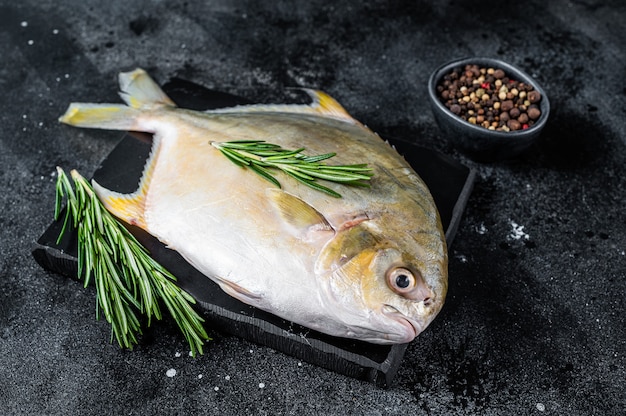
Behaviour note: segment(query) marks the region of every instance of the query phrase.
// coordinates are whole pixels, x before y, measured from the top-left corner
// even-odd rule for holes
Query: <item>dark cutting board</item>
[[[224,293],[217,285],[193,268],[176,252],[169,249],[142,230],[132,227],[133,232],[156,260],[177,276],[179,285],[198,301],[198,309],[207,320],[205,325],[281,351],[303,360],[352,377],[369,381],[381,386],[388,386],[396,373],[408,344],[385,346],[333,337],[302,327],[240,302]],[[474,182],[474,171],[439,153],[412,144],[407,140],[387,138],[409,162],[429,187],[439,210],[449,246],[452,242]],[[102,163],[93,176],[105,188],[125,193],[135,191],[150,149],[150,136],[132,133],[125,136]],[[33,255],[37,262],[46,269],[75,278],[77,274],[76,243],[75,233],[67,233],[60,243],[55,243],[61,228],[61,222],[53,222],[35,244]],[[183,80],[175,79],[164,86],[164,90],[180,107],[200,110],[250,103],[245,99],[205,88]]]

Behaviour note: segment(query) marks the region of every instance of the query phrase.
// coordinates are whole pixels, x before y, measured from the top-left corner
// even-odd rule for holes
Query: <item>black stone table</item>
[[[626,409],[626,301],[626,86],[626,7],[622,1],[437,2],[418,1],[372,2],[256,2],[252,1],[156,2],[24,1],[0,1],[0,94],[2,129],[0,137],[0,242],[0,414],[94,414],[565,414],[623,414]],[[446,305],[432,325],[407,348],[392,384],[386,388],[339,373],[215,329],[204,356],[193,359],[172,321],[165,319],[146,330],[137,348],[126,352],[110,342],[110,329],[104,321],[95,321],[94,289],[38,266],[30,253],[34,243],[50,224],[54,203],[55,166],[74,168],[89,177],[124,136],[117,132],[73,129],[56,123],[70,101],[117,102],[116,73],[142,66],[162,84],[176,77],[258,102],[283,102],[293,98],[288,87],[301,86],[319,88],[335,96],[354,116],[385,137],[400,137],[460,162],[477,172],[474,187],[450,251],[450,287]],[[472,55],[495,56],[524,68],[549,92],[552,114],[542,138],[526,155],[508,162],[480,164],[463,157],[442,138],[426,101],[426,82],[432,69],[453,58]]]

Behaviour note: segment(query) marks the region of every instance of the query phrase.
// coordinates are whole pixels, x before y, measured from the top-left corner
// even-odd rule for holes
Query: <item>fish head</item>
[[[344,336],[381,344],[405,343],[411,341],[426,328],[442,308],[447,290],[447,253],[442,228],[428,232],[405,225],[401,219],[388,217],[383,215],[338,232],[333,240],[329,242],[320,256],[317,264],[324,289],[324,293],[334,320],[342,325],[345,332]]]

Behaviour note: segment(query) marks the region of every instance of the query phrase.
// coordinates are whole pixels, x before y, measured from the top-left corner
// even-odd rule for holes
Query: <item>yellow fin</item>
[[[280,216],[289,226],[295,236],[305,241],[312,241],[321,238],[331,238],[334,234],[334,230],[324,216],[313,207],[301,199],[280,189],[271,188],[266,191],[269,198],[277,209]]]
[[[305,90],[313,100],[313,102],[310,107],[320,114],[346,120],[355,121],[345,109],[332,97],[328,94],[322,91],[309,89],[305,89]]]
[[[150,231],[146,222],[145,216],[146,206],[146,200],[153,173],[161,146],[159,140],[154,140],[151,153],[146,163],[137,191],[130,194],[123,194],[106,189],[96,182],[92,181],[93,188],[99,198],[107,210],[115,216],[129,224],[138,226],[146,231]]]
[[[67,110],[59,119],[60,122],[74,126],[115,130],[132,130],[140,111],[123,105],[109,104],[71,103]]]
[[[175,107],[176,105],[161,89],[155,81],[142,69],[138,68],[133,71],[119,74],[120,96],[131,108],[147,108],[155,106],[163,105]]]
[[[92,185],[98,197],[109,212],[115,216],[131,225],[135,225],[147,230],[147,225],[144,218],[145,206],[145,193],[141,186],[138,191],[132,194],[122,194],[107,189],[98,184],[95,180],[92,180]]]
[[[238,113],[259,112],[263,113],[272,112],[300,114],[310,114],[334,118],[353,123],[360,123],[349,115],[349,114],[336,100],[329,95],[321,91],[309,89],[303,89],[314,101],[310,104],[262,104],[244,105],[232,107],[210,110],[205,113]]]

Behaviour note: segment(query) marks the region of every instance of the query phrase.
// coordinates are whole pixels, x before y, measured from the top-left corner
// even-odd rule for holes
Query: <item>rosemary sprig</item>
[[[149,326],[153,317],[160,320],[162,317],[159,300],[166,306],[188,342],[193,356],[203,352],[202,347],[208,336],[202,325],[203,320],[191,306],[195,301],[191,296],[176,285],[174,276],[149,256],[147,251],[124,226],[107,211],[97,197],[90,184],[76,170],[70,171],[73,184],[61,168],[57,168],[55,220],[60,219],[62,200],[67,199],[65,219],[59,237],[59,241],[70,224],[76,229],[78,240],[78,276],[82,278],[86,287],[93,277],[96,289],[96,318],[102,313],[112,326],[112,333],[121,347],[132,348],[137,342],[137,335],[141,334],[141,326],[136,311],[146,316]]]
[[[240,140],[227,142],[211,142],[211,145],[220,150],[222,154],[238,166],[249,168],[270,182],[280,188],[280,183],[272,174],[269,169],[273,168],[281,171],[302,183],[312,188],[338,198],[342,197],[339,193],[318,183],[317,179],[340,183],[345,185],[369,187],[368,181],[373,175],[372,169],[365,164],[341,165],[327,165],[321,162],[334,157],[337,153],[329,153],[312,156],[303,155],[304,148],[293,150],[285,150],[278,145],[259,140]]]

